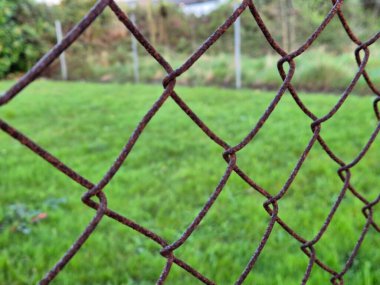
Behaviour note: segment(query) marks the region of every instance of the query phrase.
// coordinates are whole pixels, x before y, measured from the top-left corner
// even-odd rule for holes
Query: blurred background
[[[90,0],[16,0],[1,2],[0,23],[4,27],[0,33],[0,78],[14,78],[19,76],[32,66],[40,57],[57,42],[57,21],[62,25],[63,36],[80,20],[94,2]],[[117,1],[134,20],[137,26],[150,41],[167,58],[173,67],[178,67],[233,11],[234,1],[224,0],[146,0],[142,1],[126,0]],[[128,82],[159,83],[165,75],[164,70],[156,64],[138,44],[134,43],[129,31],[107,10],[66,53],[67,79],[106,82]],[[239,30],[233,27],[225,34],[189,72],[179,78],[178,82],[185,85],[209,85],[232,87],[236,86],[236,67],[234,53],[240,53],[241,86],[276,89],[281,81],[276,68],[276,63],[279,58],[269,46],[259,31],[249,12],[245,11],[241,18]],[[354,46],[349,40],[338,19],[334,18],[332,23],[309,51],[302,56],[302,63],[297,70],[295,78],[296,86],[300,89],[311,91],[340,91],[350,82],[357,67],[354,58]],[[309,1],[295,0],[257,0],[256,4],[270,30],[285,50],[292,51],[302,44],[321,22],[331,7],[330,1],[316,0]],[[375,0],[346,0],[343,9],[351,25],[360,38],[365,40],[377,31],[380,11],[380,2]],[[371,71],[374,80],[380,79],[379,54],[374,47],[375,52],[367,69]],[[43,75],[48,78],[61,79],[60,65],[58,61]],[[356,91],[363,94],[366,90],[362,81]],[[238,42],[234,41],[234,29],[238,36]]]

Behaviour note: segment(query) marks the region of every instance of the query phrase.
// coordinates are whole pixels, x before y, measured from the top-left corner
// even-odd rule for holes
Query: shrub
[[[48,22],[50,13],[45,6],[35,4],[29,0],[15,0],[11,1],[0,1],[0,31],[0,79],[9,73],[22,72],[30,68],[35,61],[43,54],[46,49],[47,43],[52,40],[53,32]]]

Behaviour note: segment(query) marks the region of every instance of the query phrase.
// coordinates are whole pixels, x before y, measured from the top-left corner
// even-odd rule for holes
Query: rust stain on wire
[[[216,284],[184,261],[175,256],[175,251],[182,246],[197,228],[218,198],[233,171],[250,186],[267,199],[263,205],[270,218],[266,230],[259,244],[234,284],[242,284],[253,269],[272,232],[274,225],[278,224],[291,236],[300,243],[300,248],[310,260],[300,284],[306,284],[310,278],[313,267],[317,266],[331,275],[331,284],[344,284],[344,277],[350,268],[370,228],[380,232],[380,227],[373,218],[374,208],[380,201],[380,195],[373,201],[368,201],[351,183],[351,169],[363,159],[380,132],[380,114],[379,110],[380,92],[373,83],[365,68],[370,56],[370,48],[380,37],[380,31],[366,41],[361,41],[352,30],[341,9],[344,0],[332,0],[332,8],[322,22],[310,37],[297,49],[291,52],[285,51],[273,37],[267,28],[252,0],[244,0],[232,14],[179,68],[174,70],[164,58],[148,41],[128,17],[113,0],[99,0],[88,13],[67,35],[64,39],[47,53],[40,61],[0,98],[0,106],[7,104],[32,82],[65,50],[78,38],[108,6],[115,15],[133,35],[153,58],[163,67],[167,74],[163,81],[164,92],[162,94],[141,120],[119,155],[101,180],[96,184],[86,179],[6,122],[0,119],[0,129],[15,139],[87,190],[82,197],[82,201],[96,212],[93,219],[67,252],[43,278],[39,284],[48,284],[53,281],[91,235],[97,226],[105,216],[133,229],[161,246],[161,254],[167,261],[156,284],[164,284],[174,263],[205,284]],[[223,156],[227,164],[226,170],[215,189],[198,214],[177,240],[169,242],[150,230],[108,208],[105,187],[112,179],[127,158],[145,128],[169,97],[170,97],[209,138],[224,149]],[[245,10],[249,11],[269,44],[281,57],[278,63],[278,70],[283,80],[281,87],[262,116],[245,138],[238,145],[231,146],[210,129],[191,109],[175,91],[176,79],[189,69],[231,26]],[[253,141],[276,107],[287,90],[301,110],[313,121],[311,125],[312,136],[283,187],[274,197],[251,179],[238,165],[237,153]],[[304,53],[320,35],[333,18],[338,18],[351,41],[356,45],[355,56],[358,67],[358,71],[337,102],[328,113],[318,118],[301,100],[292,82],[296,68],[294,59]],[[338,175],[342,181],[343,185],[323,224],[313,239],[309,240],[302,237],[283,221],[279,215],[278,203],[287,193],[312,148],[317,143],[321,146],[329,157],[339,166]],[[343,105],[362,76],[370,89],[376,97],[373,105],[374,113],[379,123],[362,150],[351,162],[345,162],[332,151],[321,135],[322,124],[334,116]],[[351,193],[364,204],[362,210],[366,222],[354,247],[340,271],[336,271],[318,257],[315,246],[327,230],[346,193]],[[289,71],[285,71],[284,64],[289,65]]]

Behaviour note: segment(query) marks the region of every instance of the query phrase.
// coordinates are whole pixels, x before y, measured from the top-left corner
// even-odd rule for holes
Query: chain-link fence
[[[351,162],[345,162],[332,151],[321,135],[322,125],[335,115],[345,102],[360,78],[363,77],[376,98],[373,105],[374,115],[380,122],[380,112],[379,108],[380,92],[374,85],[365,69],[370,57],[370,46],[380,38],[380,32],[365,41],[360,40],[352,30],[341,9],[344,0],[332,0],[332,7],[324,20],[311,36],[297,50],[290,52],[285,51],[273,37],[267,28],[252,0],[244,0],[233,13],[186,61],[182,66],[175,70],[140,32],[130,19],[113,0],[99,0],[79,24],[72,29],[63,40],[50,51],[24,76],[0,98],[0,106],[7,104],[23,89],[34,80],[66,49],[78,38],[107,7],[111,10],[146,50],[166,71],[167,75],[163,80],[164,90],[162,94],[141,120],[120,154],[99,183],[91,182],[67,166],[47,151],[1,119],[0,128],[73,180],[87,189],[82,198],[83,202],[96,211],[93,219],[72,246],[40,282],[40,284],[49,284],[80,249],[101,221],[106,216],[136,231],[160,245],[162,249],[160,253],[167,261],[156,284],[164,284],[174,263],[181,267],[194,277],[205,284],[216,284],[214,282],[175,255],[175,251],[183,245],[197,228],[218,198],[233,171],[265,198],[264,208],[271,218],[257,248],[235,284],[242,284],[256,263],[272,232],[274,225],[278,224],[291,236],[301,244],[301,250],[310,258],[301,283],[308,283],[313,266],[317,266],[331,275],[331,284],[344,284],[344,277],[352,265],[360,247],[370,228],[380,232],[380,227],[373,218],[374,208],[380,201],[380,195],[373,201],[369,201],[355,189],[351,182],[351,169],[361,161],[377,137],[380,129],[379,123],[362,150]],[[105,187],[119,170],[147,125],[170,97],[210,139],[225,150],[223,154],[227,167],[223,176],[210,197],[198,214],[185,230],[179,239],[173,242],[168,242],[152,231],[108,208]],[[176,79],[192,67],[195,62],[224,34],[245,10],[249,11],[270,45],[281,57],[278,63],[278,70],[283,80],[281,87],[264,113],[250,132],[239,144],[231,146],[210,129],[192,110],[175,91]],[[253,181],[237,164],[237,153],[254,139],[273,112],[283,96],[288,91],[307,118],[312,119],[311,129],[312,135],[297,163],[281,190],[274,197],[265,189]],[[358,69],[354,77],[332,109],[322,117],[317,117],[303,102],[298,95],[296,89],[291,83],[296,70],[295,59],[306,51],[321,34],[335,16],[339,19],[348,36],[357,47],[355,53]],[[326,153],[339,167],[338,174],[343,183],[339,195],[333,204],[323,224],[312,240],[306,240],[281,219],[278,203],[286,194],[312,148],[317,144],[321,145]],[[358,239],[344,266],[339,272],[334,270],[324,261],[318,257],[315,247],[327,230],[343,199],[349,192],[363,203],[362,211],[366,221]]]

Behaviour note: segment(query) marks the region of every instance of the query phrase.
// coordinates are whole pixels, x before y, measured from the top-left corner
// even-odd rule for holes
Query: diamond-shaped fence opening
[[[361,40],[354,33],[342,10],[343,0],[332,0],[331,8],[325,18],[305,42],[292,52],[285,51],[272,36],[255,5],[253,0],[244,0],[224,23],[178,68],[174,70],[171,66],[140,32],[128,17],[113,0],[99,0],[82,20],[68,33],[66,37],[49,52],[24,76],[0,98],[0,106],[7,104],[32,82],[91,25],[94,20],[108,7],[133,35],[146,50],[167,72],[167,76],[162,79],[164,90],[162,94],[143,117],[116,159],[99,182],[90,181],[72,169],[3,120],[0,119],[0,129],[31,150],[69,178],[87,189],[81,200],[95,211],[94,217],[72,246],[39,283],[50,284],[76,254],[105,216],[133,229],[162,247],[160,254],[166,259],[166,263],[156,284],[165,284],[174,263],[204,284],[216,284],[196,269],[196,265],[190,265],[176,256],[176,250],[186,243],[218,199],[233,172],[265,199],[264,208],[269,218],[265,229],[256,249],[236,280],[236,284],[242,284],[255,266],[272,233],[274,226],[277,224],[299,243],[300,250],[307,256],[308,262],[301,284],[306,284],[310,278],[313,268],[317,267],[331,275],[331,284],[344,284],[344,277],[351,267],[370,228],[379,231],[379,226],[374,219],[374,212],[380,202],[380,196],[371,201],[367,200],[352,183],[352,169],[363,159],[380,132],[379,123],[361,149],[351,161],[345,161],[335,153],[324,139],[321,131],[324,127],[324,123],[330,120],[342,107],[360,79],[364,78],[370,89],[376,97],[374,105],[374,117],[380,120],[379,109],[380,93],[372,81],[370,73],[366,73],[366,65],[369,60],[371,47],[380,37],[380,31],[369,39]],[[151,120],[165,103],[170,97],[203,132],[212,141],[224,149],[223,156],[226,163],[224,173],[210,195],[209,199],[203,203],[198,213],[175,241],[168,241],[159,235],[109,208],[107,204],[107,193],[104,189],[113,178],[125,161],[142,133]],[[193,65],[231,26],[244,11],[249,12],[269,44],[281,58],[278,63],[278,70],[283,82],[267,108],[244,138],[235,145],[230,145],[209,128],[175,91],[176,79],[190,69]],[[310,137],[283,186],[274,193],[259,185],[239,167],[239,152],[255,139],[286,93],[292,98],[308,120],[312,120]],[[292,81],[296,70],[295,59],[307,51],[333,19],[339,19],[348,36],[356,47],[357,72],[350,83],[332,108],[322,116],[315,115],[301,99]],[[320,145],[329,158],[339,166],[337,176],[342,180],[342,185],[337,185],[337,196],[326,210],[326,217],[312,238],[307,240],[291,228],[281,217],[280,201],[286,196],[310,152],[315,145]],[[353,194],[354,199],[359,199],[363,205],[362,211],[365,224],[358,234],[355,246],[346,256],[345,262],[339,270],[334,269],[317,254],[316,246],[327,231],[347,193]]]

